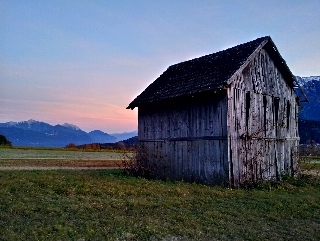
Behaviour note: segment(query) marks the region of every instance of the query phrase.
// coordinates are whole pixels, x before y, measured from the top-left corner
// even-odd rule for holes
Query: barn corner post
[[[300,99],[299,98],[295,98],[295,105],[289,105],[291,108],[292,118],[288,119],[287,125],[290,126],[290,124],[293,128],[291,133],[293,146],[292,144],[291,149],[291,157],[290,155],[291,163],[291,175],[296,176],[300,175],[300,170],[298,162],[299,160],[299,148],[300,140],[298,128],[298,115],[300,103]]]

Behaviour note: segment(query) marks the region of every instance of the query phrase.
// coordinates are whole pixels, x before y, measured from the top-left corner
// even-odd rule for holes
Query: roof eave
[[[300,90],[303,95],[305,99],[305,100],[299,102],[306,102],[310,103],[308,98],[305,92],[299,83],[296,77],[294,77],[294,81]]]

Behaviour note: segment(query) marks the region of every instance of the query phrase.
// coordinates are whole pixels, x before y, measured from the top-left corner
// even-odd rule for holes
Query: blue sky
[[[98,129],[110,133],[137,130],[137,110],[125,110],[128,104],[170,65],[207,54],[215,52],[267,35],[272,38],[294,75],[309,76],[320,75],[320,1],[315,0],[267,1],[230,0],[212,1],[165,1],[95,1],[47,0],[29,1],[0,0],[0,122],[34,119],[54,124],[69,122],[87,131]]]

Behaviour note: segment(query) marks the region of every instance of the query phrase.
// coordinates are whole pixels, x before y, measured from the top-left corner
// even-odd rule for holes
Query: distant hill
[[[138,143],[138,136],[135,136],[130,138],[126,140],[121,141],[125,144],[125,145],[129,147],[132,146],[136,146]]]
[[[88,133],[88,134],[92,140],[94,140],[95,143],[101,143],[110,142],[112,143],[117,141],[116,137],[113,136],[103,132],[99,130],[95,130]]]
[[[119,133],[109,134],[111,135],[117,138],[116,139],[117,142],[120,141],[126,140],[132,137],[137,136],[138,136],[138,132],[136,131],[132,131],[134,132],[129,132]]]
[[[77,148],[82,149],[95,149],[97,148],[102,150],[105,149],[110,149],[125,150],[134,150],[136,147],[138,143],[138,136],[134,136],[126,140],[119,141],[114,143],[90,143],[82,145],[78,145]]]
[[[123,139],[127,139],[134,136],[138,132],[122,133],[117,134],[117,137],[110,135],[99,130],[92,131],[88,133],[82,130],[78,127],[72,124],[67,123],[60,125],[51,125],[47,123],[33,120],[27,120],[29,121],[0,123],[0,134],[4,135],[11,141],[13,146],[47,147],[63,147],[70,143],[74,143],[75,145],[79,145],[87,143],[113,143],[117,141],[119,136],[120,140],[122,136],[123,137],[129,137]]]

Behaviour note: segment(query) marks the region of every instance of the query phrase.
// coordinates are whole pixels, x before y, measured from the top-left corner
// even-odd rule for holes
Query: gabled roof
[[[159,77],[152,83],[139,95],[130,103],[127,109],[133,109],[141,105],[153,102],[156,102],[171,98],[194,94],[226,87],[229,83],[231,77],[248,62],[250,56],[258,49],[265,47],[269,54],[274,59],[276,64],[284,76],[292,80],[291,87],[296,80],[279,53],[276,48],[270,37],[266,36],[228,49],[180,63],[171,66]]]

